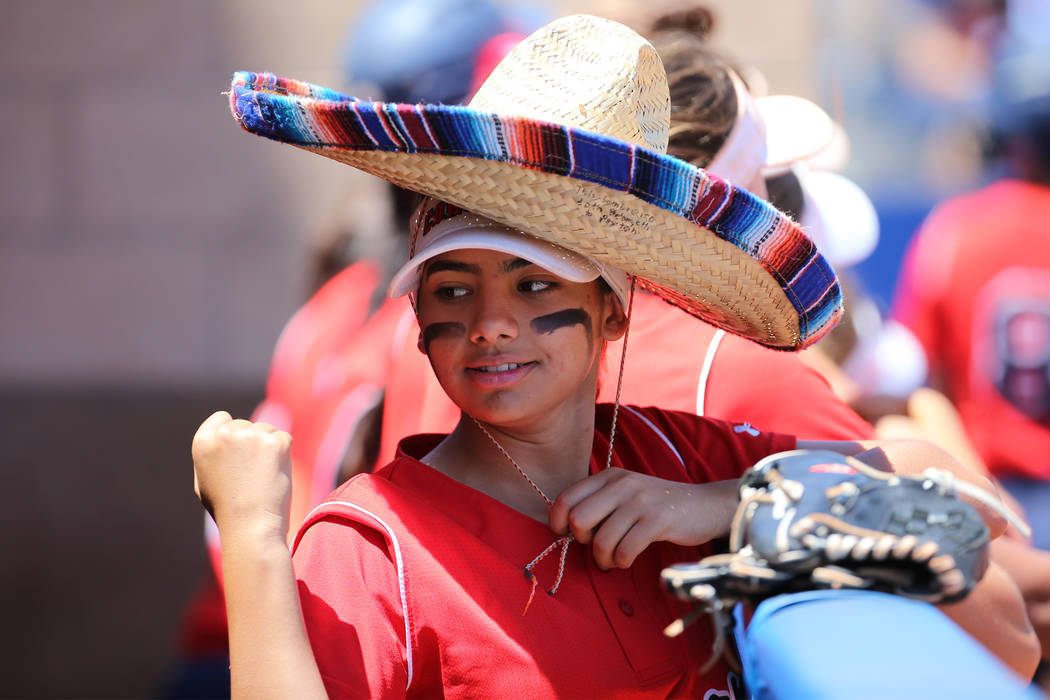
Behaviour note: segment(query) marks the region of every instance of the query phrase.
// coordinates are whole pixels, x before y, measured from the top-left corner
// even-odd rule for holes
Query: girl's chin
[[[538,410],[530,410],[526,407],[518,406],[502,406],[496,407],[483,405],[472,407],[472,410],[465,410],[467,414],[483,423],[497,427],[512,427],[530,424],[539,419],[544,413]]]
[[[502,429],[549,429],[553,423],[572,423],[576,412],[577,402],[568,397],[556,398],[548,398],[544,401],[519,397],[501,397],[496,400],[473,402],[468,405],[460,404],[464,413],[488,425]],[[593,397],[588,404],[593,407]]]

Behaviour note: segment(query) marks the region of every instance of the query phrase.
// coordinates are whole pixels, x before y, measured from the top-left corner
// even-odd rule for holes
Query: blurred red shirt
[[[991,471],[998,476],[1018,475],[1050,480],[1050,234],[1050,188],[1026,182],[1006,180],[946,201],[927,218],[909,246],[895,300],[894,316],[913,331],[927,352],[933,383],[944,390],[955,403],[971,440]]]

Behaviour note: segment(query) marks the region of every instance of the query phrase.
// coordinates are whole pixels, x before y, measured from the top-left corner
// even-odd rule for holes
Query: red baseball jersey
[[[927,352],[932,375],[955,403],[972,442],[995,475],[1018,475],[1050,480],[1050,236],[1046,235],[1050,212],[1050,188],[1020,181],[1003,181],[944,203],[928,217],[909,246],[895,300],[894,316],[912,330]]]
[[[707,621],[698,622],[679,638],[664,637],[662,629],[689,609],[663,592],[659,572],[668,564],[696,560],[710,553],[707,546],[686,548],[659,542],[649,547],[630,568],[603,571],[595,565],[589,546],[570,544],[562,583],[554,595],[537,594],[525,613],[532,588],[522,569],[557,538],[547,526],[419,462],[443,437],[425,434],[404,440],[395,461],[375,473],[352,478],[309,516],[295,543],[294,560],[306,625],[328,692],[333,697],[382,697],[405,694],[420,697],[605,697],[647,695],[666,697],[728,697],[740,693],[739,682],[722,662],[702,676],[696,670],[710,656],[714,634]],[[612,465],[671,480],[698,483],[737,478],[743,470],[765,455],[795,448],[795,438],[677,412],[622,406]],[[599,405],[591,464],[592,474],[605,466],[612,406]],[[555,581],[557,551],[538,563],[534,572],[544,589]]]
[[[871,439],[874,435],[872,427],[847,406],[832,391],[826,380],[792,353],[774,351],[715,328],[646,293],[635,294],[621,396],[622,403],[655,406],[740,422],[808,439],[835,440]],[[442,391],[426,359],[416,348],[418,329],[409,309],[407,320],[411,327],[395,346],[387,387],[379,465],[392,460],[398,440],[413,433],[448,433],[459,419],[459,410]],[[599,401],[614,401],[623,341],[608,345],[601,373]]]

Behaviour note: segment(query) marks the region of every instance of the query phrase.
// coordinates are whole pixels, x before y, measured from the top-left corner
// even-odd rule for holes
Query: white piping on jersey
[[[626,405],[622,405],[621,408],[628,410],[639,418],[655,432],[674,453],[683,467],[685,467],[684,461],[677,449],[675,447],[666,435],[661,431],[650,421],[646,417],[630,406]]]
[[[360,512],[370,517],[382,526],[389,536],[393,546],[395,557],[395,562],[398,574],[399,590],[403,611],[406,640],[406,656],[407,676],[406,691],[410,688],[413,678],[413,657],[410,621],[407,600],[403,562],[399,543],[393,529],[380,518],[364,508],[350,502],[339,500],[335,501],[328,501],[317,506],[307,515],[305,522],[309,520],[317,511],[331,505],[341,505]]]
[[[717,350],[722,339],[726,335],[726,331],[718,329],[715,333],[710,342],[704,361],[699,379],[697,391],[696,412],[697,416],[704,416],[706,391],[709,376]]]

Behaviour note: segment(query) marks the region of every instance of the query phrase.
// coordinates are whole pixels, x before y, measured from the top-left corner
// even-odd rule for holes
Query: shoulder
[[[297,554],[304,541],[308,540],[314,547],[371,547],[383,541],[388,545],[396,541],[396,532],[400,525],[397,504],[412,497],[393,481],[404,465],[400,464],[406,458],[400,458],[373,473],[356,475],[335,490],[309,513],[298,530],[292,546],[293,554]]]
[[[654,406],[620,405],[620,422],[623,427],[633,431],[635,435],[642,438],[660,439],[688,438],[698,435],[738,435],[745,434],[751,438],[763,433],[744,421],[737,421],[701,416],[686,411],[674,410]],[[602,403],[599,407],[599,421],[602,414],[611,415],[612,405]]]
[[[759,459],[774,452],[794,449],[796,441],[793,436],[765,432],[745,422],[737,423],[699,416],[686,412],[639,406],[625,405],[620,410],[622,434],[618,428],[616,452],[635,469],[666,478],[673,478],[669,473],[675,469],[680,473],[683,469],[687,478],[695,483],[734,478]],[[599,422],[611,413],[612,406],[599,405]]]
[[[869,439],[874,429],[836,395],[826,379],[803,360],[797,353],[781,352],[764,348],[737,336],[727,336],[723,341],[717,359],[712,365],[706,389],[706,414],[720,417],[735,423],[747,422],[769,430],[822,439]]]

